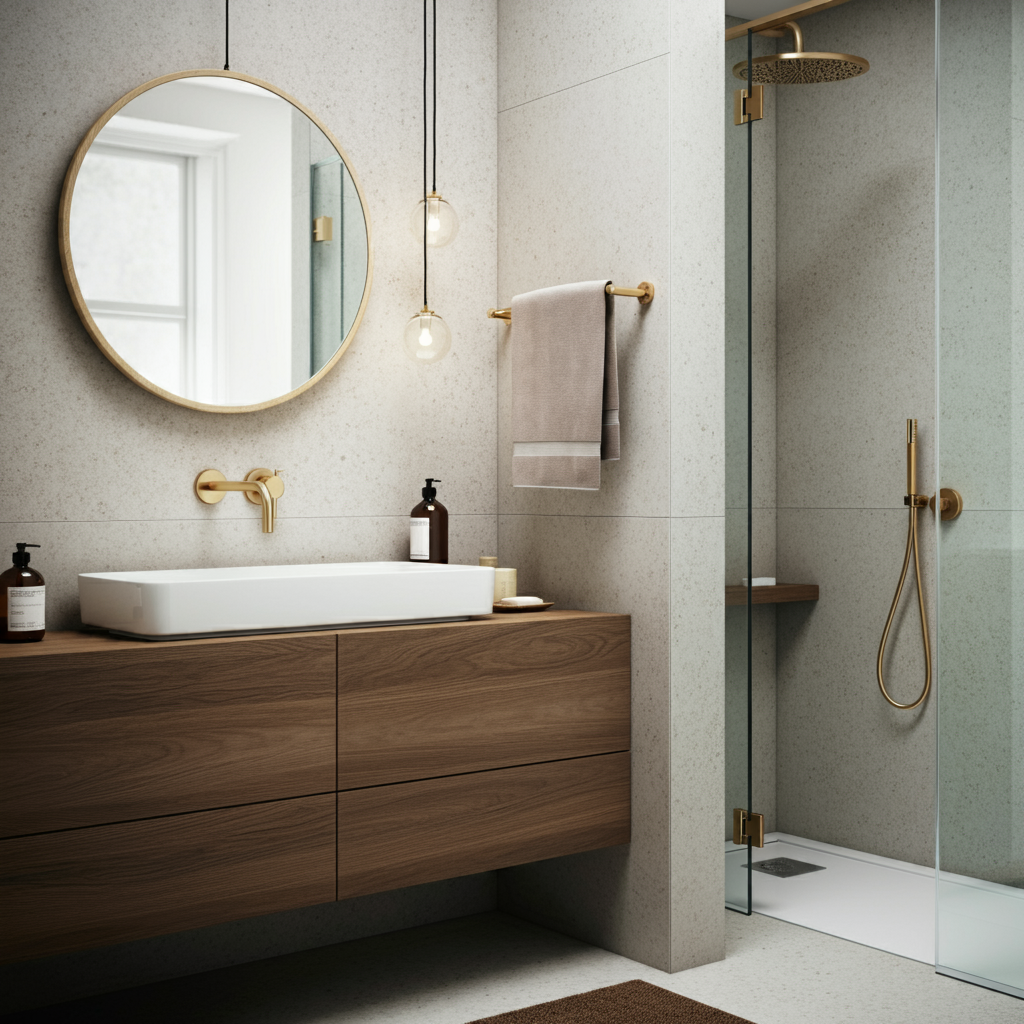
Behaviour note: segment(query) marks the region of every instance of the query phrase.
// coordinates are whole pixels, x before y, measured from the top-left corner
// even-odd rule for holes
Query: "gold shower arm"
[[[609,283],[605,288],[606,295],[633,297],[638,299],[641,305],[646,305],[652,302],[655,293],[655,289],[652,283],[644,281],[636,288],[619,287]],[[490,308],[487,312],[487,318],[503,320],[507,323],[511,323],[511,308]]]

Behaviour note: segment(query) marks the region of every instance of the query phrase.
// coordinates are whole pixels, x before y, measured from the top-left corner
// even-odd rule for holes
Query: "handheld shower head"
[[[907,494],[912,496],[917,494],[916,485],[916,443],[917,419],[907,419]]]

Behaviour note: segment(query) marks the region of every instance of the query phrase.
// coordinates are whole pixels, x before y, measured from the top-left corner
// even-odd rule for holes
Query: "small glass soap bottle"
[[[426,478],[426,485],[421,492],[424,500],[413,508],[410,517],[410,560],[413,561],[448,564],[448,510],[436,500],[437,489],[432,484],[442,482],[435,478]]]
[[[0,643],[20,643],[41,641],[45,633],[45,581],[40,573],[28,567],[30,558],[26,548],[40,546],[20,542],[15,545],[18,550],[12,556],[13,566],[0,575]]]

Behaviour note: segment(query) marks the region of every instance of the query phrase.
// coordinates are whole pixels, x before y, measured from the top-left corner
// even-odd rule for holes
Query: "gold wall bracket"
[[[733,841],[735,845],[746,846],[749,841],[753,847],[764,848],[765,827],[763,813],[749,812],[742,808],[735,808],[733,812]]]
[[[941,488],[938,496],[941,521],[949,521],[957,518],[963,510],[964,505],[962,496],[958,491],[952,488]],[[936,496],[933,495],[929,502],[929,506],[934,513],[936,506]]]
[[[755,84],[751,91],[744,89],[737,89],[734,93],[734,125],[741,125],[750,121],[764,119],[764,94],[762,85]]]
[[[333,241],[333,219],[329,216],[321,216],[314,219],[313,224],[313,238],[314,242]]]
[[[243,481],[228,481],[224,475],[215,469],[208,469],[198,474],[194,482],[194,491],[199,500],[207,504],[219,503],[228,491],[239,491],[244,493],[247,500],[262,507],[262,533],[273,533],[277,516],[277,500],[283,495],[285,487],[277,471],[272,472],[268,469],[258,468],[251,471]]]

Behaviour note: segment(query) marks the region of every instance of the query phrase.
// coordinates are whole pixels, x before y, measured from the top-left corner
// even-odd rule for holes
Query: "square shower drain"
[[[798,861],[787,857],[776,858],[753,863],[753,869],[781,878],[786,878],[821,870],[825,870],[824,866]]]

